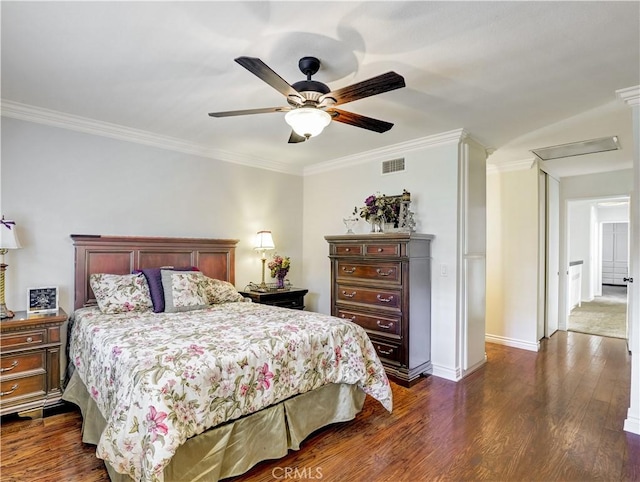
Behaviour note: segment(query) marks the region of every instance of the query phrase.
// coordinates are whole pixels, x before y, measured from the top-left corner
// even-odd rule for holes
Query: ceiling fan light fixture
[[[331,116],[326,111],[312,107],[303,107],[289,111],[285,116],[285,120],[298,135],[308,138],[319,135],[323,130],[331,121]]]

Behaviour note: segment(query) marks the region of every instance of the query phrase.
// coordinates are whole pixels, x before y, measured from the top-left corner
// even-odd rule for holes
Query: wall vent
[[[382,174],[388,174],[405,170],[405,158],[392,159],[394,160],[383,161],[382,166]]]

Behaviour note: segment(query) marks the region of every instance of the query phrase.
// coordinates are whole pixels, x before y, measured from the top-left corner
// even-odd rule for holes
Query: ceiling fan
[[[287,112],[284,119],[293,129],[288,142],[293,143],[303,142],[309,138],[318,135],[332,120],[380,133],[388,131],[394,124],[335,108],[335,106],[400,88],[405,87],[404,78],[393,71],[332,91],[326,84],[310,79],[320,68],[320,60],[314,57],[304,57],[300,59],[298,65],[301,72],[308,78],[290,85],[260,59],[242,56],[235,59],[235,61],[285,96],[289,106],[208,113],[213,117],[224,117],[253,114],[280,112]]]

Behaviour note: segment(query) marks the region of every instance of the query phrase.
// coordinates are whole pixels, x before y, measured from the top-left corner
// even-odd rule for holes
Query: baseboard
[[[432,376],[434,376],[456,382],[462,379],[462,374],[460,368],[453,369],[446,367],[433,364],[432,367]]]
[[[493,335],[485,334],[485,341],[491,343],[499,344],[503,345],[535,352],[539,351],[540,345],[538,341],[534,343],[521,340]]]
[[[629,412],[623,426],[624,431],[640,435],[640,419],[636,416],[632,416]]]

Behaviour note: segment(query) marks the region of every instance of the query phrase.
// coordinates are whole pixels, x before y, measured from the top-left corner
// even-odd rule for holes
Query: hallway
[[[594,301],[588,302],[583,302],[580,306],[573,309],[568,319],[568,331],[618,338],[627,338],[626,325],[627,299],[627,286],[602,285],[602,296],[595,297]]]

